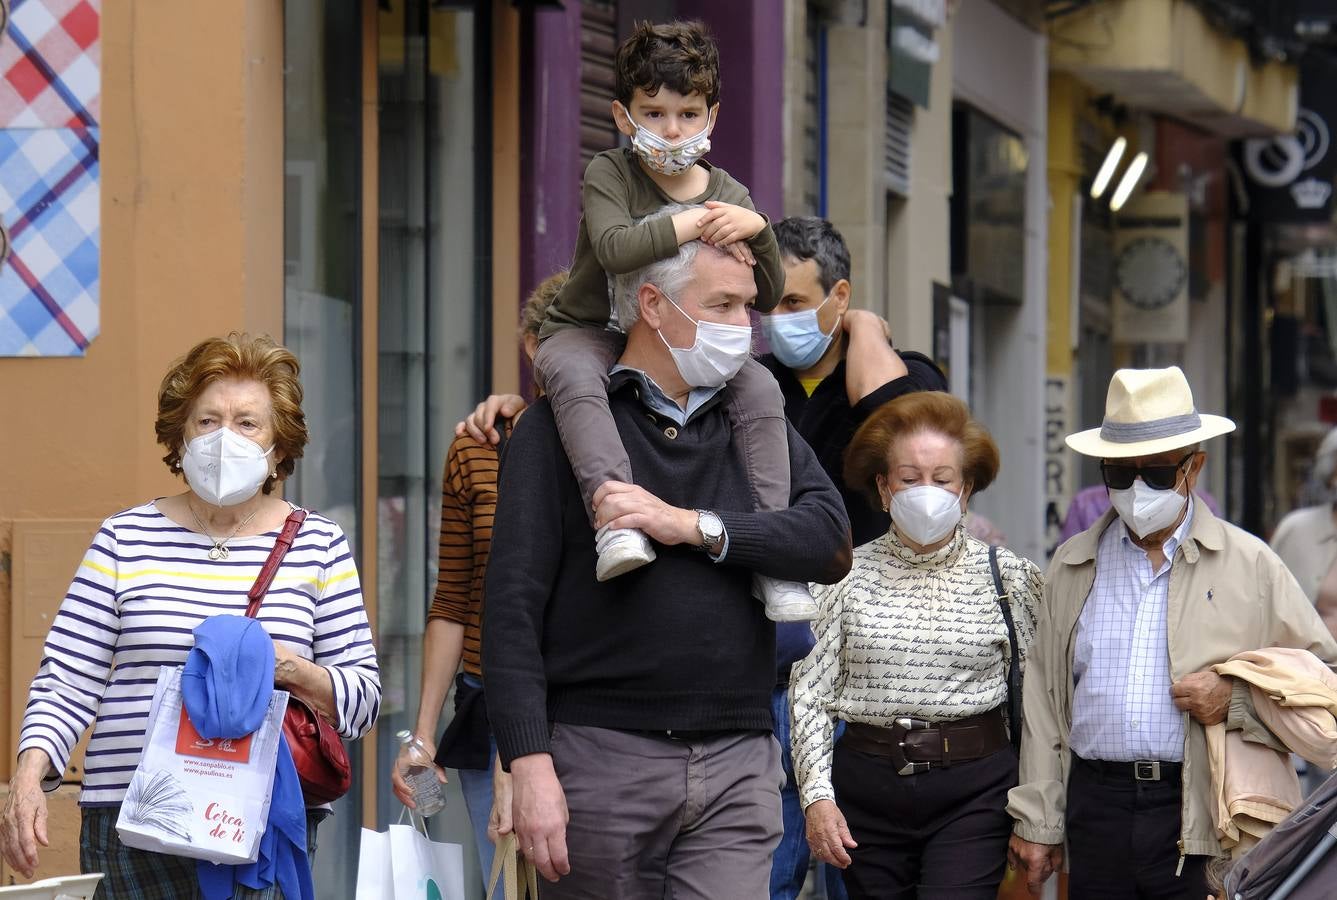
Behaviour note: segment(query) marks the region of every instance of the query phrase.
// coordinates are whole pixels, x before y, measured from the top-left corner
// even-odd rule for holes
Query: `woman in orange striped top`
[[[438,580],[424,635],[422,684],[415,733],[436,756],[437,777],[445,783],[444,767],[456,768],[476,838],[482,871],[490,872],[493,849],[486,832],[492,804],[491,766],[496,754],[489,737],[481,677],[480,642],[484,575],[489,554],[496,497],[498,462],[507,426],[501,424],[502,434],[484,435],[491,440],[479,441],[460,426],[448,451],[443,475]],[[567,278],[565,271],[549,277],[536,288],[523,309],[521,335],[525,351],[532,360],[546,308]],[[412,793],[403,776],[408,763],[402,751],[391,769],[392,790],[405,805],[413,807]],[[454,717],[437,748],[438,720],[453,677],[457,686]],[[512,416],[525,405],[520,398],[494,397],[485,402],[495,418],[498,407],[504,416]]]

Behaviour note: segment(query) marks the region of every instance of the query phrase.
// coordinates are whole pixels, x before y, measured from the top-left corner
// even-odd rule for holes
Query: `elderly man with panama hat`
[[[1260,539],[1215,517],[1193,492],[1206,458],[1200,443],[1235,430],[1230,419],[1198,413],[1183,371],[1175,368],[1116,371],[1110,384],[1102,427],[1070,435],[1066,442],[1076,452],[1099,459],[1113,508],[1091,527],[1060,546],[1049,568],[1035,639],[1027,659],[1019,786],[1010,791],[1008,810],[1016,821],[1009,853],[1012,866],[1023,868],[1033,893],[1067,859],[1070,898],[1203,898],[1205,861],[1222,854],[1209,806],[1210,776],[1204,726],[1224,722],[1251,740],[1282,747],[1255,715],[1247,689],[1209,670],[1240,651],[1273,646],[1309,649],[1330,665],[1337,661],[1337,645],[1280,559]]]

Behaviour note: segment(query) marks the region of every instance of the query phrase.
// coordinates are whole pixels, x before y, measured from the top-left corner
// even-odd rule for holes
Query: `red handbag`
[[[283,728],[307,805],[319,805],[337,800],[350,790],[352,777],[351,767],[345,746],[334,727],[301,699],[291,695],[284,717]],[[277,570],[306,518],[306,510],[297,509],[290,514],[270,554],[248,594],[249,601],[246,616],[255,618]]]

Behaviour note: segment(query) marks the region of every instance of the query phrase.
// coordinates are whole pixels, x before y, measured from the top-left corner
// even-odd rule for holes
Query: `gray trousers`
[[[576,478],[592,524],[594,519],[592,496],[607,480],[634,483],[630,461],[623,447],[608,402],[608,374],[625,347],[624,334],[590,327],[572,327],[559,331],[542,342],[534,361],[536,377],[552,406],[561,440]],[[727,408],[735,439],[741,446],[753,499],[758,510],[785,510],[790,504],[788,439],[783,396],[772,374],[755,359],[749,359],[740,372],[728,383]]]
[[[699,741],[682,741],[606,729],[557,723],[550,744],[555,767],[571,816],[565,832],[572,872],[554,884],[542,882],[543,900],[761,900],[768,897],[771,857],[782,836],[780,787],[784,780],[778,746],[770,733],[745,732]]]

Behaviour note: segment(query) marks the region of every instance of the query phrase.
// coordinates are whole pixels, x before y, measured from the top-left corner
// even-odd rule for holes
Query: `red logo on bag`
[[[244,764],[249,763],[252,735],[234,739],[208,739],[201,736],[190,721],[184,706],[181,710],[175,750],[177,754],[217,760],[223,760]]]

